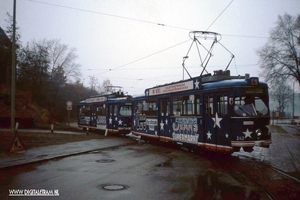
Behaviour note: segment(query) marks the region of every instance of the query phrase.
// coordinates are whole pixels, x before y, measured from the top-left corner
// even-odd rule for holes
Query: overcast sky
[[[82,80],[85,85],[89,85],[89,76],[95,76],[101,84],[104,79],[109,79],[113,85],[122,86],[130,94],[142,94],[146,88],[176,81],[188,78],[187,74],[183,74],[182,66],[183,58],[187,53],[192,43],[189,37],[189,31],[211,31],[220,33],[222,37],[221,43],[236,57],[229,68],[232,75],[243,75],[248,72],[252,76],[259,76],[260,69],[258,64],[259,58],[255,52],[266,43],[269,35],[269,31],[274,27],[279,15],[287,14],[294,15],[300,14],[300,0],[152,0],[21,0],[17,0],[17,25],[20,29],[21,40],[24,45],[34,39],[38,41],[44,39],[60,39],[61,43],[77,49],[77,63],[81,65]],[[225,68],[232,56],[218,44],[216,44],[211,62],[207,69],[211,73],[215,70]],[[192,77],[199,76],[202,70],[196,48],[194,45],[188,55],[190,57],[185,61],[185,65]],[[13,14],[13,0],[0,0],[0,26],[5,29],[6,25],[6,12]],[[204,40],[203,45],[210,45],[210,40]]]

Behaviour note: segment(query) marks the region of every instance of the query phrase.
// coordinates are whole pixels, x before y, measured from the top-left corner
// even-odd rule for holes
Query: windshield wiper
[[[242,108],[240,105],[236,104],[239,108],[240,109],[250,116],[251,116],[251,114]]]

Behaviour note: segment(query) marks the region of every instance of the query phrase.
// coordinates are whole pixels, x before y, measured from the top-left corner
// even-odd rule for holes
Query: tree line
[[[111,85],[109,80],[104,80],[102,86],[94,87],[99,81],[94,77],[90,77],[90,81],[91,87],[85,87],[81,78],[80,66],[76,61],[77,58],[76,49],[61,43],[61,41],[57,39],[45,39],[38,41],[33,40],[24,45],[23,46],[20,40],[21,36],[17,27],[16,42],[16,87],[17,91],[26,91],[30,95],[33,102],[42,108],[47,110],[49,116],[46,118],[50,121],[65,121],[67,116],[66,103],[68,101],[73,101],[73,109],[71,112],[71,117],[76,118],[77,108],[77,103],[81,100],[89,96],[96,95],[103,90],[103,86]],[[7,14],[8,18],[6,21],[8,24],[5,31],[8,36],[11,40],[13,31],[12,28],[12,16]]]

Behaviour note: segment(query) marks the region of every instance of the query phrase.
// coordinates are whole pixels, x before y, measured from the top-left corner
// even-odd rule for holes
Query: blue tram
[[[251,77],[247,74],[244,76],[231,76],[229,70],[215,71],[213,75],[210,74],[147,89],[144,96],[137,97],[132,100],[133,110],[133,116],[132,133],[141,137],[147,140],[154,140],[179,143],[189,148],[200,147],[211,150],[229,153],[239,151],[242,146],[246,152],[251,152],[254,146],[268,147],[271,143],[271,135],[268,127],[270,120],[268,89],[267,84],[259,81],[258,77]]]
[[[78,103],[78,127],[91,130],[102,130],[108,133],[119,134],[126,134],[131,131],[132,123],[131,117],[132,115],[132,109],[131,96],[126,95],[122,92],[120,86],[118,91],[111,92],[108,94],[104,94],[90,97]]]

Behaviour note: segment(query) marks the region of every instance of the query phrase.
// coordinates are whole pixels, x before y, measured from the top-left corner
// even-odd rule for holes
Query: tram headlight
[[[262,133],[260,129],[258,129],[255,131],[257,135],[257,137],[260,137]]]

